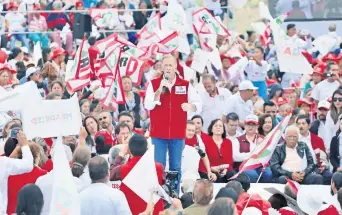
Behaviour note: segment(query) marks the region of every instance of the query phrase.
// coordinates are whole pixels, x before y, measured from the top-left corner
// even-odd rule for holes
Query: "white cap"
[[[324,100],[320,101],[319,101],[317,109],[318,108],[319,109],[320,108],[324,108],[328,110],[329,110],[331,105],[328,101]]]
[[[29,52],[27,48],[28,47],[21,47],[22,52],[26,53],[24,54],[29,54]]]
[[[323,193],[327,192],[321,187],[316,185],[313,185],[309,186],[301,186],[299,190],[298,191],[297,198],[297,202],[300,209],[307,214],[314,215],[316,215],[321,209],[323,205],[323,197],[322,193]]]
[[[262,215],[262,213],[258,208],[254,207],[247,207],[249,208],[245,208],[242,212],[242,215]]]
[[[259,89],[253,85],[251,81],[247,80],[242,81],[239,85],[239,89],[240,91],[245,90],[254,90]]]
[[[247,116],[245,120],[245,124],[250,123],[252,123],[258,125],[259,124],[259,120],[257,116],[253,114],[251,114]]]
[[[37,68],[33,67],[31,67],[27,69],[26,72],[26,78],[30,77],[29,76],[37,71]]]

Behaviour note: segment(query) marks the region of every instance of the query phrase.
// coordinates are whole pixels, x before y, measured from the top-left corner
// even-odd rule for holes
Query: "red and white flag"
[[[137,33],[136,35],[138,39],[147,39],[153,36],[153,35],[157,28],[157,30],[161,30],[161,16],[159,12],[158,12],[151,18],[150,19]]]
[[[125,97],[124,97],[122,84],[120,72],[116,71],[118,72],[115,72],[115,76],[108,76],[103,79],[103,83],[105,90],[105,95],[100,101],[105,108],[107,108],[111,106],[115,109],[119,108],[118,107],[118,104],[125,104]]]

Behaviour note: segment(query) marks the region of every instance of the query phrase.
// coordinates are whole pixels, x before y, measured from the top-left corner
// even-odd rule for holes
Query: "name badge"
[[[175,94],[186,94],[186,86],[175,86]]]

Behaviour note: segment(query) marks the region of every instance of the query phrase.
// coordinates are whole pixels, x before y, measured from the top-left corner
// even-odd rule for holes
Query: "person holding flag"
[[[165,55],[162,60],[162,67],[164,74],[162,77],[151,80],[146,91],[145,104],[145,108],[150,111],[150,118],[151,122],[150,129],[150,135],[152,138],[152,143],[155,147],[155,161],[161,163],[165,168],[166,162],[166,157],[167,151],[169,152],[170,168],[171,171],[176,171],[179,173],[178,180],[179,181],[181,177],[181,165],[182,151],[184,147],[184,141],[186,134],[187,113],[192,112],[201,113],[202,107],[200,98],[193,86],[187,81],[180,78],[176,75],[177,61],[172,55]]]

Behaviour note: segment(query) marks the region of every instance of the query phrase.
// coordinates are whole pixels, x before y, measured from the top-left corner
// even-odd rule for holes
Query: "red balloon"
[[[7,59],[7,55],[4,51],[0,50],[0,63],[3,64],[5,63]]]

